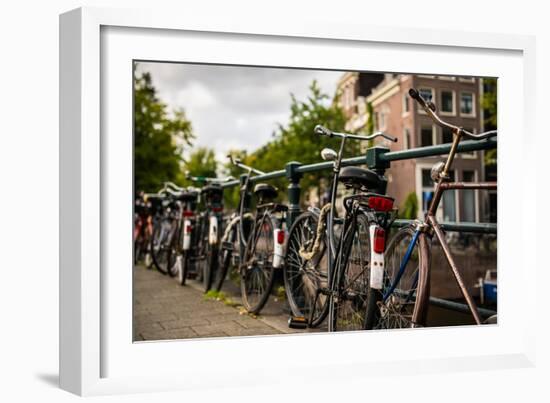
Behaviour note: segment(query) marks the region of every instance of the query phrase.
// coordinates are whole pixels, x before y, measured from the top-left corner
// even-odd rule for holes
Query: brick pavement
[[[256,318],[243,314],[239,306],[229,306],[220,301],[205,298],[197,283],[192,281],[184,287],[180,286],[175,279],[163,275],[155,270],[149,270],[137,265],[134,269],[134,341],[177,339],[207,337],[240,336],[279,334],[301,331],[289,329],[286,323],[288,315],[283,312],[280,303],[270,301],[262,315]],[[240,302],[238,297],[233,299],[236,302]]]

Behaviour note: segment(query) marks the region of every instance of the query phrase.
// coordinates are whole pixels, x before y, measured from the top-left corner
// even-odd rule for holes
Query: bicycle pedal
[[[308,323],[306,318],[302,316],[290,316],[288,320],[288,324],[289,328],[296,329],[305,329],[308,327]]]

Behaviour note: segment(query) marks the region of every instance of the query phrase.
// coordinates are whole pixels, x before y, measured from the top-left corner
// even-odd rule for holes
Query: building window
[[[452,130],[446,127],[445,126],[442,130],[442,143],[444,144],[453,142],[453,135]]]
[[[475,190],[470,189],[466,189],[461,192],[462,200],[462,208],[463,212],[462,217],[462,221],[471,222],[476,222],[476,215],[475,211],[476,209],[475,194]],[[463,182],[475,182],[475,171],[464,170],[462,173],[463,179],[462,177]]]
[[[404,149],[410,149],[412,145],[411,144],[411,140],[410,131],[408,128],[404,128],[403,138],[404,144]]]
[[[429,208],[432,199],[434,195],[434,184],[431,178],[431,169],[422,169],[422,211],[425,213]]]
[[[433,95],[433,89],[429,88],[421,88],[419,89],[419,93],[426,101],[430,101],[434,102]]]
[[[463,92],[461,93],[460,102],[460,111],[461,115],[469,116],[473,116],[475,115],[474,110],[474,94],[470,92]]]
[[[402,113],[403,115],[408,113],[410,111],[409,100],[409,96],[406,94],[404,94],[402,100]]]
[[[457,221],[456,197],[455,190],[445,190],[442,195],[443,213],[443,221],[453,222]],[[452,182],[454,181],[455,175],[452,169],[449,173]]]
[[[455,101],[455,95],[454,91],[446,90],[442,90],[441,93],[441,112],[445,114],[450,114],[454,115],[455,113],[455,107],[454,109]]]
[[[422,147],[435,145],[434,144],[434,133],[433,126],[422,126],[421,129],[421,133],[420,144]]]
[[[380,112],[379,115],[379,125],[378,130],[382,131],[386,129],[386,115],[384,112]]]
[[[459,82],[472,83],[476,82],[475,81],[475,78],[473,77],[459,77]]]
[[[456,77],[454,76],[439,76],[439,79],[443,80],[454,81],[456,80]]]

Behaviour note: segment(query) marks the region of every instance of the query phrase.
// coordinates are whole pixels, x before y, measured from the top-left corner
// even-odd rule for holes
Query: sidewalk
[[[264,335],[304,332],[304,330],[289,329],[287,325],[288,315],[283,312],[281,303],[271,297],[261,316],[255,318],[243,313],[239,306],[227,306],[224,302],[206,298],[200,288],[198,283],[192,281],[187,285],[183,287],[178,284],[176,280],[164,275],[155,270],[149,270],[137,265],[134,269],[134,341],[237,336]],[[239,298],[232,295],[232,301],[239,303]]]

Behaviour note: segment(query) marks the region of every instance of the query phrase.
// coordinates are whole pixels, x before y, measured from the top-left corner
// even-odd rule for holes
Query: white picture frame
[[[533,135],[534,111],[528,108],[525,100],[533,97],[535,89],[535,40],[530,36],[395,28],[383,28],[324,21],[282,25],[268,19],[234,23],[231,19],[207,19],[165,11],[80,8],[60,16],[60,384],[63,389],[82,395],[142,392],[280,383],[299,377],[302,382],[329,379],[327,369],[336,368],[339,381],[403,369],[417,373],[531,367],[534,363],[535,293],[522,300],[522,312],[510,298],[514,283],[536,277],[535,252],[523,257],[511,253],[518,242],[532,249],[527,226],[516,226],[514,221],[528,222],[531,212],[515,204],[515,216],[506,213],[512,206],[503,202],[521,189],[534,189],[534,178],[522,177],[507,160],[514,158],[528,162],[527,147],[510,139],[519,132],[527,143]],[[131,282],[126,282],[132,266],[125,267],[125,259],[131,260],[129,232],[131,217],[123,211],[131,206],[131,183],[127,183],[131,162],[131,72],[128,61],[137,59],[315,68],[409,72],[463,76],[499,76],[499,136],[499,324],[495,326],[422,329],[401,331],[271,336],[144,343],[131,343]],[[205,354],[225,357],[236,365],[232,374],[203,363]],[[465,58],[478,63],[455,63]],[[289,356],[284,360],[275,360],[284,352]],[[316,354],[320,347],[327,355]],[[108,270],[116,264],[120,271]],[[512,227],[517,231],[500,231]],[[248,360],[243,363],[243,350]]]

